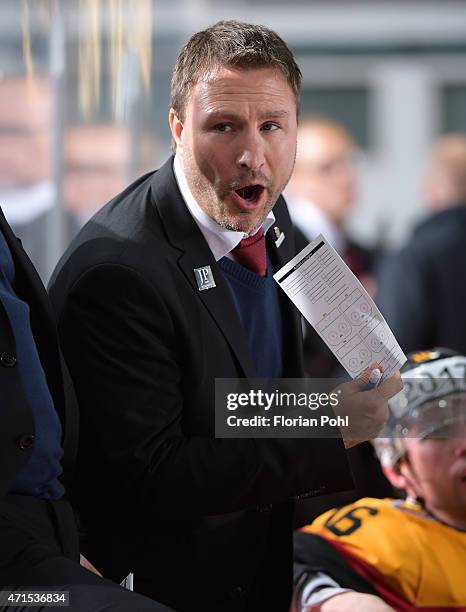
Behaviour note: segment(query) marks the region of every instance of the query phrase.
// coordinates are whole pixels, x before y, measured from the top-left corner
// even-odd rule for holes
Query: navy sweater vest
[[[280,378],[283,372],[282,351],[282,322],[277,285],[272,277],[270,261],[267,261],[267,275],[262,277],[229,258],[225,257],[218,262],[231,291],[234,302],[247,336],[250,348],[256,368],[258,378]]]

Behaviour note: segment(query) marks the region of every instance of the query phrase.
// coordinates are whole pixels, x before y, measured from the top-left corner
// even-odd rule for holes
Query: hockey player
[[[295,534],[294,611],[353,612],[424,611],[466,611],[466,358],[444,348],[410,354],[402,372],[405,389],[390,402],[390,419],[382,437],[375,441],[376,449],[386,475],[395,487],[406,493],[406,500],[364,498],[350,505],[329,511]]]

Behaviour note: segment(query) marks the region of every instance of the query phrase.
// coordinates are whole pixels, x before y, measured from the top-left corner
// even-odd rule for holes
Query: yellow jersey
[[[443,524],[428,514],[420,504],[402,500],[363,498],[352,504],[326,512],[300,531],[304,534],[312,534],[322,537],[334,547],[356,571],[364,576],[389,603],[391,592],[400,606],[403,601],[409,605],[395,609],[421,609],[425,608],[466,610],[466,533]]]

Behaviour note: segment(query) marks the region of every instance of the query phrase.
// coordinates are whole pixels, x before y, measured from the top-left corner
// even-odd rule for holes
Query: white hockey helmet
[[[401,371],[404,389],[389,401],[389,420],[378,438],[374,440],[375,449],[382,464],[392,466],[406,453],[405,438],[421,439],[428,436],[449,437],[462,434],[464,430],[458,426],[466,423],[466,357],[446,348],[436,348],[434,349],[410,353]]]

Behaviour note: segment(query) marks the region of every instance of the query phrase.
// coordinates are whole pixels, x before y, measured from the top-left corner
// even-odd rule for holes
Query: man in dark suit
[[[236,22],[221,22],[191,38],[178,59],[173,75],[170,125],[177,153],[160,170],[142,177],[100,211],[78,235],[59,264],[51,283],[51,296],[59,317],[59,329],[83,411],[76,500],[93,541],[95,558],[111,576],[133,568],[138,590],[182,610],[287,610],[290,601],[293,498],[352,487],[342,439],[215,439],[214,434],[215,378],[302,376],[301,340],[298,314],[276,287],[271,275],[293,255],[291,224],[281,192],[291,173],[295,151],[300,72],[283,40],[267,28]],[[375,393],[351,386],[346,390],[355,406],[361,400],[375,432],[386,416],[386,399],[400,384],[391,379]]]
[[[71,482],[78,437],[78,412],[70,378],[60,354],[54,320],[46,292],[32,264],[8,225],[0,208],[0,590],[19,592],[27,590],[69,592],[71,610],[101,610],[103,606],[111,610],[166,610],[166,608],[103,579],[88,561],[80,555],[77,527],[72,507],[65,497],[65,486]],[[4,610],[8,602],[0,598],[0,609]],[[43,609],[41,603],[33,609]]]

